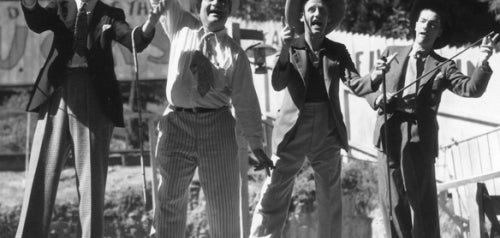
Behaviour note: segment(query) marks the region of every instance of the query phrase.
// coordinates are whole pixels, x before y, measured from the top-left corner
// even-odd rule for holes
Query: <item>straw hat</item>
[[[300,20],[303,14],[304,6],[308,0],[286,0],[285,9],[285,18],[288,25],[295,28],[295,33],[300,34],[304,32],[304,25]],[[334,30],[338,26],[342,20],[344,16],[345,12],[345,4],[344,0],[322,0],[327,6],[329,10],[329,21],[326,30],[327,34]]]

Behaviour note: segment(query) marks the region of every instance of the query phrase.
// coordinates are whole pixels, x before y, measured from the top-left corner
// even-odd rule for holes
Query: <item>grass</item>
[[[151,211],[145,211],[143,204],[141,170],[139,166],[109,166],[105,202],[105,231],[106,237],[147,237],[152,221],[153,215]],[[377,188],[373,164],[365,162],[351,161],[343,164],[344,227],[344,237],[354,238],[361,237],[381,238],[385,236],[381,214],[376,194]],[[296,181],[290,213],[286,228],[290,238],[297,237],[307,237],[316,232],[315,223],[314,182],[310,166],[300,172]],[[75,237],[78,216],[75,174],[74,169],[66,169],[62,171],[54,212],[51,237]],[[24,172],[0,172],[0,234],[6,238],[13,237],[17,225],[23,193],[24,181]],[[202,193],[191,193],[188,208],[187,237],[191,238],[200,237],[209,237],[207,233],[208,227],[204,210],[205,202]],[[263,180],[265,176],[263,171],[256,172],[250,169],[249,174],[249,202],[251,212],[255,207]],[[456,228],[445,214],[441,214],[442,237],[460,237]],[[149,166],[145,172],[149,182],[151,176]],[[305,236],[290,235],[294,232]]]

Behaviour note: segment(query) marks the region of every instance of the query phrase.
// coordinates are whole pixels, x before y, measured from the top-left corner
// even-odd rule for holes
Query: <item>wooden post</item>
[[[235,130],[236,137],[236,141],[238,146],[237,158],[239,162],[240,192],[239,190],[240,202],[240,229],[241,227],[240,236],[243,237],[248,237],[250,233],[250,218],[249,207],[248,174],[248,143],[242,135],[241,129],[237,128]],[[232,23],[229,29],[229,33],[234,40],[240,45],[241,35],[240,28],[238,23]]]
[[[242,135],[241,128],[236,128],[235,130],[238,147],[238,159],[240,163],[239,171],[240,173],[240,217],[241,237],[248,237],[250,233],[250,226],[249,201],[248,180],[249,158],[249,148],[248,143]],[[232,23],[228,30],[229,33],[236,42],[241,45],[241,40],[257,40],[264,41],[264,35],[261,30],[241,29],[238,23]],[[266,102],[265,107],[267,114],[270,110],[269,93],[269,83],[267,72],[265,78],[265,98]],[[266,140],[270,146],[270,139],[266,138]]]
[[[31,126],[30,127],[31,121],[31,113],[29,112],[27,112],[26,132],[26,136],[25,155],[25,176],[27,176],[29,167],[30,148],[30,134],[31,134],[30,130]]]
[[[482,199],[478,199],[481,194],[482,196],[482,187],[475,183],[467,185],[467,190],[468,192],[467,199],[469,214],[469,238],[483,238],[482,234],[484,229],[482,226],[484,223],[483,206]]]
[[[157,191],[159,183],[158,179],[158,175],[156,163],[156,149],[158,133],[156,129],[157,122],[158,121],[152,118],[149,118],[148,123],[149,145],[150,143],[150,160],[152,188],[151,187],[152,195],[152,210],[155,211],[157,203]]]

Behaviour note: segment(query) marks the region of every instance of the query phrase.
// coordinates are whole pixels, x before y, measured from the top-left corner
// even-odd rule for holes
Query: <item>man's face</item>
[[[437,13],[433,11],[428,9],[423,9],[420,13],[419,17],[415,24],[415,31],[416,35],[414,40],[421,45],[427,47],[432,47],[437,38],[441,35],[442,31],[441,21],[440,17]]]
[[[218,31],[223,29],[230,13],[230,0],[202,0],[200,10],[200,19],[202,23],[205,28],[212,32]]]
[[[327,24],[329,19],[327,6],[324,4],[322,0],[308,0],[304,6],[304,12],[302,18],[303,23],[304,21],[304,26],[305,32],[314,36],[320,36],[325,35]]]

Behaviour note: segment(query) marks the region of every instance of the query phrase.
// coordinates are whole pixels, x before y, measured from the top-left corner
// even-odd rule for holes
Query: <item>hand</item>
[[[151,0],[151,9],[149,13],[148,19],[151,23],[156,24],[163,13],[165,12],[166,8],[166,4],[164,0],[159,0],[161,1],[155,0]]]
[[[266,169],[266,173],[269,177],[270,175],[270,169],[275,169],[275,166],[274,166],[272,161],[265,153],[262,149],[255,149],[252,151],[255,156],[259,162],[259,164],[255,166],[255,171]]]
[[[280,34],[281,34],[281,36],[283,47],[281,48],[285,49],[288,49],[290,46],[294,39],[294,28],[288,25],[285,25],[282,30]]]
[[[377,83],[381,81],[385,75],[385,74],[390,68],[389,63],[388,65],[386,57],[382,57],[375,62],[375,66],[372,71],[371,74],[371,81]]]
[[[389,110],[393,109],[393,105],[392,105],[395,100],[395,92],[387,92],[387,96],[386,103],[384,103],[383,96],[385,95],[381,94],[376,98],[376,99],[375,103],[379,109],[379,112],[387,111],[391,111]]]
[[[159,2],[164,2],[164,0],[149,0],[151,6],[153,6],[153,7],[158,5],[161,3]]]
[[[153,37],[155,26],[158,22],[159,19],[166,9],[166,4],[165,0],[152,0],[150,1],[151,5],[151,9],[149,13],[148,17],[142,28],[145,37]]]
[[[286,65],[289,61],[289,49],[293,41],[294,37],[294,30],[288,25],[284,25],[284,26],[281,32],[282,46],[281,51],[279,55],[278,62],[279,65]]]
[[[480,52],[481,56],[479,58],[479,64],[482,64],[487,63],[492,54],[496,44],[499,37],[499,35],[497,32],[493,37],[489,36],[489,35],[483,38],[482,43],[480,47]]]

